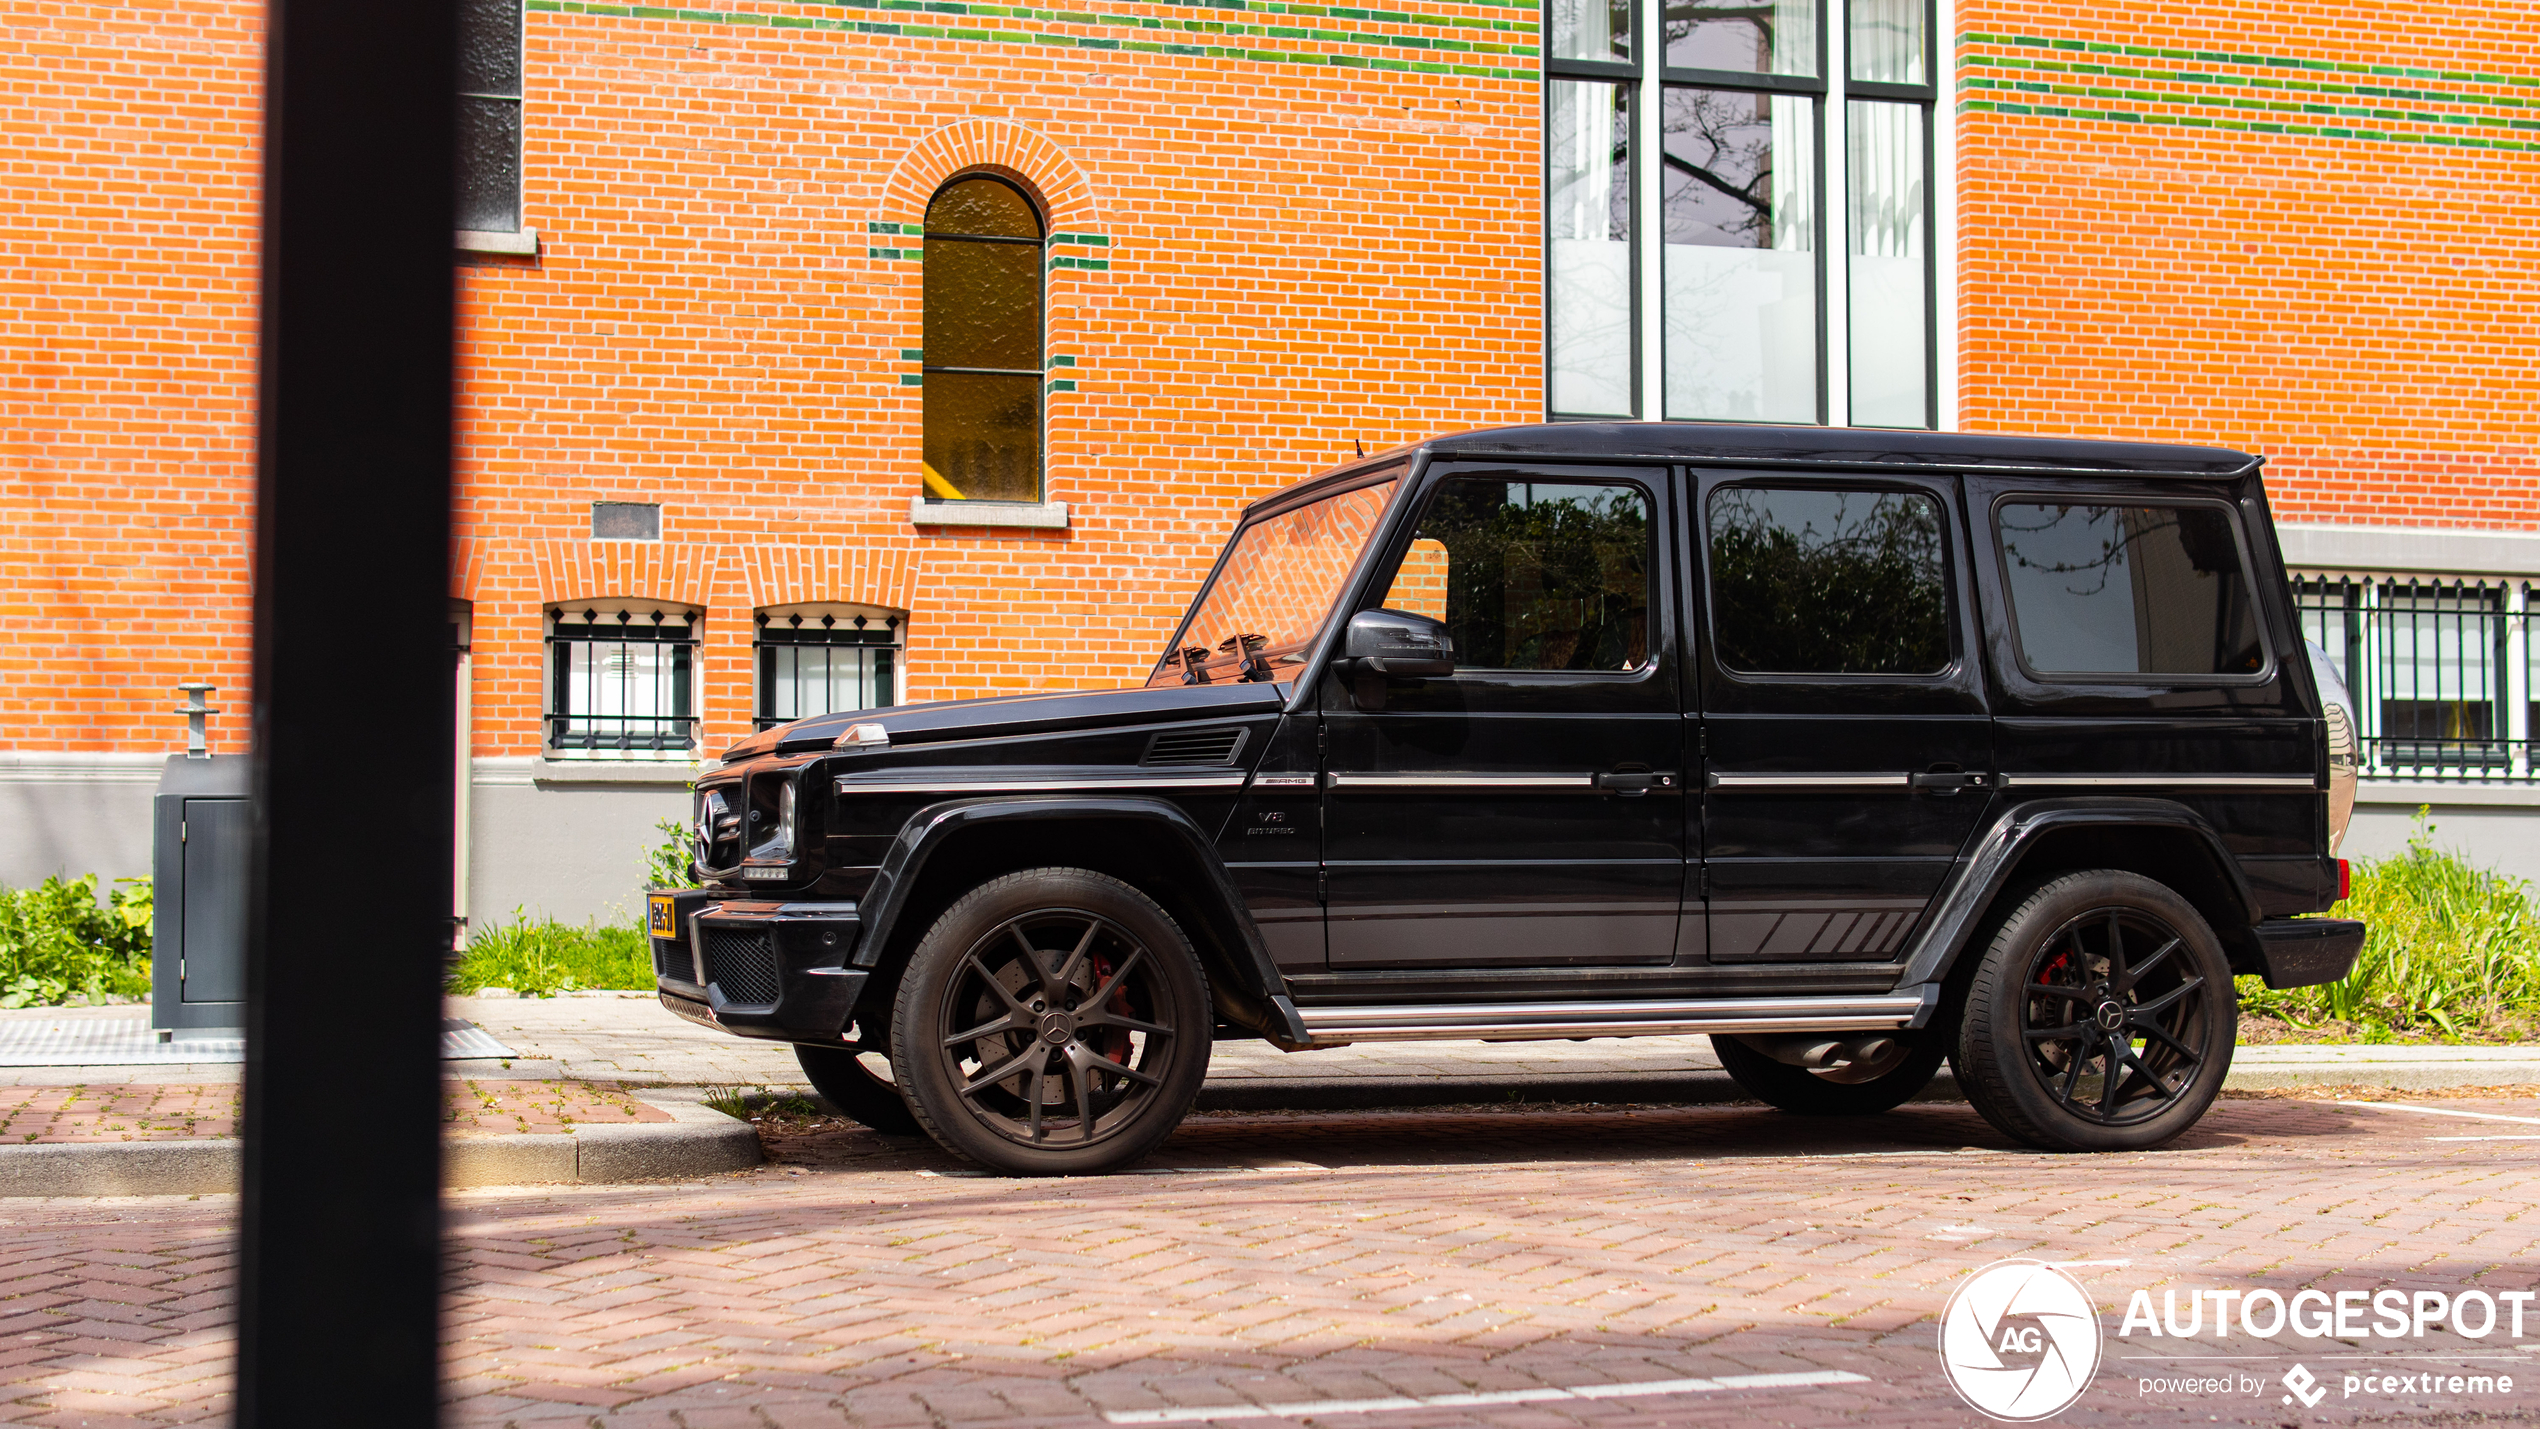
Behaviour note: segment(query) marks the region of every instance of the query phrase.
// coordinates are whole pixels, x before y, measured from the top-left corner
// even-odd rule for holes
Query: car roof
[[[2264,459],[2228,448],[2003,434],[1670,422],[1567,422],[1496,428],[1439,436],[1358,461],[1280,491],[1257,505],[1284,504],[1330,486],[1340,486],[1425,454],[1432,459],[1652,460],[1715,466],[1842,470],[1911,469],[2083,476],[2226,479],[2255,473]]]

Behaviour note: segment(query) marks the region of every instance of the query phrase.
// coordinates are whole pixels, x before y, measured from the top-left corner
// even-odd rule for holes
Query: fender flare
[[[2188,807],[2168,799],[2123,797],[2078,797],[2028,801],[2003,812],[1958,861],[1951,883],[1935,904],[1908,956],[1897,989],[1936,983],[1947,976],[1979,921],[2016,874],[2027,852],[2048,834],[2079,828],[2158,828],[2183,832],[2201,847],[2242,915],[2240,927],[2218,926],[2214,930],[2228,950],[2264,913],[2240,868],[2211,824]]]
[[[1236,992],[1259,1006],[1268,1025],[1253,1029],[1284,1045],[1306,1046],[1312,1039],[1240,893],[1207,836],[1183,809],[1163,799],[1129,796],[1068,796],[1060,797],[993,797],[946,801],[921,808],[902,826],[859,907],[863,928],[852,957],[854,967],[876,967],[933,855],[963,833],[985,827],[1096,820],[1141,822],[1172,844],[1205,879],[1204,887],[1192,890],[1212,926],[1204,930],[1224,952],[1226,968],[1237,981]]]

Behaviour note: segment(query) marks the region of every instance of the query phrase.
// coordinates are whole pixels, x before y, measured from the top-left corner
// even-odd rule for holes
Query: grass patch
[[[490,987],[510,988],[524,995],[546,996],[576,990],[650,990],[656,987],[648,935],[641,925],[568,925],[549,917],[531,920],[516,908],[512,922],[469,931],[467,944],[449,987],[461,995]]]
[[[2350,896],[2331,910],[2333,916],[2361,919],[2370,929],[2355,971],[2337,983],[2280,991],[2267,990],[2257,978],[2240,978],[2242,1006],[2250,1013],[2277,1019],[2303,1031],[2343,1033],[2363,1042],[2427,1037],[2467,1041],[2517,1041],[2540,1030],[2540,909],[2527,882],[2473,866],[2458,854],[2433,846],[2434,827],[2421,809],[2406,851],[2388,858],[2355,861]]]
[[[153,893],[148,879],[123,879],[101,905],[95,874],[68,880],[50,876],[35,889],[0,890],[0,1009],[146,998],[150,993]]]

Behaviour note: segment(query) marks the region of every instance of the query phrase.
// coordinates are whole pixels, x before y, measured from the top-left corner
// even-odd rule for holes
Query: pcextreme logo
[[[2087,1291],[2068,1273],[2044,1262],[2016,1259],[1995,1262],[1974,1272],[1952,1295],[1941,1318],[1939,1349],[1944,1371],[1957,1394],[1982,1415],[2008,1422],[2029,1422],[2051,1417],[2073,1404],[2090,1384],[2101,1360],[2102,1328]]]

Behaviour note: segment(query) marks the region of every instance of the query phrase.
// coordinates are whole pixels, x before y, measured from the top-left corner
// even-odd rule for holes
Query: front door
[[[1721,964],[1877,963],[1895,960],[1993,797],[1991,741],[1954,480],[1696,472],[1693,485],[1705,621],[1700,644],[1703,880],[1708,889],[1708,961]]]
[[[1413,528],[1396,537],[1371,596],[1352,608],[1395,608],[1445,621],[1456,645],[1453,677],[1385,683],[1382,709],[1363,707],[1348,681],[1323,679],[1328,960],[1332,971],[1667,963],[1674,955],[1685,868],[1684,749],[1664,548],[1669,493],[1664,468],[1461,464],[1427,482]]]

